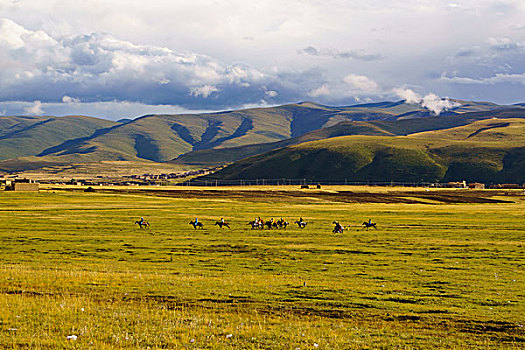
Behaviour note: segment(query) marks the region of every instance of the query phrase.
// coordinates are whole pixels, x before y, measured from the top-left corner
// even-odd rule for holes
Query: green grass
[[[478,121],[465,126],[404,136],[372,136],[356,135],[335,137],[302,143],[275,150],[238,161],[213,174],[209,175],[209,179],[231,180],[246,179],[306,178],[311,181],[356,181],[438,182],[459,181],[493,183],[512,183],[521,184],[525,182],[525,169],[521,160],[525,141],[525,123],[523,118],[487,120]]]
[[[524,267],[525,196],[503,196],[515,202],[503,204],[347,204],[308,197],[264,197],[260,191],[244,197],[228,197],[229,189],[223,189],[213,196],[196,198],[190,192],[182,198],[158,197],[153,194],[91,193],[51,190],[35,194],[0,191],[0,220],[4,223],[0,238],[0,348],[86,348],[101,349],[124,348],[296,349],[401,348],[521,348],[524,342]],[[292,222],[301,216],[310,222],[304,231],[292,226],[287,230],[250,230],[247,223],[257,215],[265,218],[282,216]],[[353,226],[342,235],[331,234],[333,219]],[[358,231],[359,223],[370,217],[378,223],[379,230]],[[132,222],[143,215],[152,225],[150,230],[140,230]],[[188,222],[197,215],[205,224],[206,230],[193,230]],[[232,231],[211,225],[222,216],[232,223]],[[66,340],[68,335],[77,335],[77,340]]]
[[[184,165],[178,165],[166,163],[149,162],[115,161],[102,161],[94,163],[62,164],[41,164],[40,168],[32,170],[28,169],[17,174],[21,178],[26,178],[38,181],[43,179],[58,182],[67,182],[72,179],[79,180],[86,180],[98,183],[103,182],[124,183],[130,180],[125,178],[126,176],[148,174],[160,174],[179,173],[193,170],[201,168]],[[171,183],[187,180],[188,178],[170,179]]]
[[[108,120],[82,116],[69,116],[67,117],[0,117],[0,161],[17,157],[33,156],[39,154],[49,148],[55,147],[69,140],[91,136],[98,130],[111,127],[119,124]]]
[[[213,158],[222,160],[222,164],[290,144],[342,135],[364,134],[369,135],[403,135],[430,130],[449,128],[467,124],[475,120],[493,118],[512,118],[523,116],[525,108],[508,108],[491,104],[470,102],[465,106],[454,111],[458,115],[430,116],[428,111],[418,105],[396,102],[355,106],[331,107],[310,103],[301,103],[272,107],[189,115],[150,115],[123,123],[88,117],[0,117],[0,160],[12,160],[0,164],[0,168],[9,171],[42,167],[52,163],[61,164],[95,162],[106,160],[121,161],[134,161],[147,160],[165,162],[192,151],[197,152],[178,161],[203,165],[218,164],[200,150],[215,149]],[[396,116],[414,112],[422,118],[397,120]],[[222,148],[236,148],[225,152],[216,151]],[[344,125],[335,125],[343,121]]]
[[[514,145],[523,146],[523,117],[525,113],[525,109],[502,109],[494,111],[476,112],[453,115],[420,117],[412,119],[397,119],[381,120],[381,116],[376,116],[377,120],[361,121],[359,117],[352,121],[345,121],[348,115],[343,116],[335,115],[320,128],[297,137],[271,143],[263,143],[225,148],[219,148],[203,151],[194,151],[181,155],[176,159],[176,163],[185,164],[221,165],[281,148],[307,142],[352,135],[370,136],[401,136],[410,135],[406,140],[413,143],[415,139],[423,139],[427,142],[445,144],[454,141],[466,141],[479,147],[486,142],[505,143],[506,146]],[[459,108],[466,112],[469,108]],[[395,142],[400,142],[398,137]],[[392,144],[392,140],[386,142]]]
[[[419,138],[439,140],[440,139],[466,140],[482,142],[499,142],[523,144],[523,131],[525,127],[525,119],[521,118],[513,118],[503,119],[499,118],[497,119],[489,119],[477,121],[470,124],[443,130],[436,130],[413,134],[409,137]]]

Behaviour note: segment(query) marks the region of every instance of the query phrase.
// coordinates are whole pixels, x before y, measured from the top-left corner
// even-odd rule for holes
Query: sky
[[[525,0],[275,0],[259,1],[227,0],[111,0],[0,0],[0,115],[88,115],[115,120],[156,113],[197,113],[310,101],[333,106],[402,99],[423,105],[436,113],[459,104],[448,99],[484,101],[506,104],[525,102]]]

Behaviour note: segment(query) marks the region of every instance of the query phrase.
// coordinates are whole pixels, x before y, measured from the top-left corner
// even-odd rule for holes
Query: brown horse
[[[135,224],[138,224],[141,229],[145,228],[149,228],[150,226],[149,222],[145,221],[135,221]]]
[[[193,220],[188,223],[194,227],[194,229],[201,228],[199,229],[204,229],[203,224],[200,222],[196,222]]]
[[[361,225],[364,225],[366,230],[367,230],[371,227],[374,227],[377,231],[377,226],[376,226],[377,224],[376,223],[372,223],[370,219],[367,223],[366,221]]]
[[[306,222],[301,220],[296,220],[298,221],[293,222],[298,225],[299,228],[303,229],[305,228],[307,224]]]
[[[344,229],[344,228],[339,222],[335,221],[333,221],[333,223],[335,226],[333,230],[331,231],[334,233],[343,233]]]
[[[256,223],[255,221],[251,221],[247,224],[250,225],[251,225],[252,229],[262,229],[264,228],[264,224],[260,221]]]
[[[214,225],[218,225],[222,230],[223,225],[224,226],[228,228],[231,229],[228,222],[217,221]]]
[[[289,224],[290,223],[284,220],[285,219],[281,219],[276,221],[276,227],[278,228],[282,228],[286,229]]]
[[[269,220],[265,222],[264,221],[264,226],[267,226],[268,229],[277,228],[277,225],[275,221]]]

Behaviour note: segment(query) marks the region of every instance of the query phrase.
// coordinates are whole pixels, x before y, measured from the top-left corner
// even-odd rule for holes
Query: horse
[[[286,229],[289,224],[290,223],[284,220],[278,220],[276,223],[276,228],[282,228]]]
[[[256,223],[255,221],[251,221],[247,224],[252,226],[250,227],[253,229],[262,229],[264,228],[264,224],[260,221]]]
[[[371,227],[374,227],[377,231],[376,223],[373,223],[369,220],[368,222],[364,221],[362,225],[364,225],[366,230],[367,230]]]
[[[203,224],[200,222],[196,222],[193,220],[188,223],[194,227],[194,229],[201,228],[199,229],[204,229]]]
[[[275,221],[269,220],[265,222],[264,221],[263,227],[266,226],[269,228],[267,229],[277,228],[277,225]]]
[[[300,229],[304,229],[306,227],[307,223],[307,222],[302,221],[298,220],[293,223],[297,224]]]
[[[333,223],[335,226],[333,230],[331,231],[334,233],[343,233],[344,229],[344,228],[341,224],[336,221],[333,221]]]
[[[150,226],[149,222],[145,221],[135,221],[135,224],[138,224],[141,229],[145,228],[149,228]]]
[[[220,229],[221,227],[221,230],[223,226],[225,226],[230,229],[231,229],[228,222],[217,221],[214,225],[218,225]]]

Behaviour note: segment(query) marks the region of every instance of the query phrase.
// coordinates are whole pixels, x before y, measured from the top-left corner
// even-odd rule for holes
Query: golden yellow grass
[[[307,198],[274,201],[260,196],[268,187],[252,188],[255,198],[228,198],[228,193],[239,188],[219,188],[208,197],[160,197],[151,193],[92,193],[54,189],[36,194],[0,192],[0,219],[4,224],[0,239],[0,348],[78,348],[111,349],[120,348],[273,349],[424,348],[521,348],[525,340],[523,329],[524,265],[525,197],[515,190],[499,194],[510,203],[470,204],[368,204],[332,202],[316,198],[316,190]],[[266,219],[282,217],[292,222],[301,217],[309,222],[303,231],[292,224],[287,230],[251,230],[246,223],[259,215]],[[364,192],[392,191],[388,188],[323,187],[327,192],[348,189]],[[142,215],[152,224],[150,230],[141,230],[132,223]],[[333,219],[349,227],[343,235],[332,235]],[[360,224],[369,218],[378,223],[378,230],[363,231]],[[196,216],[205,224],[205,230],[195,230],[187,223]],[[212,224],[223,216],[233,229],[220,229]],[[277,190],[297,191],[297,187],[278,186]],[[174,187],[167,190],[199,190]]]

